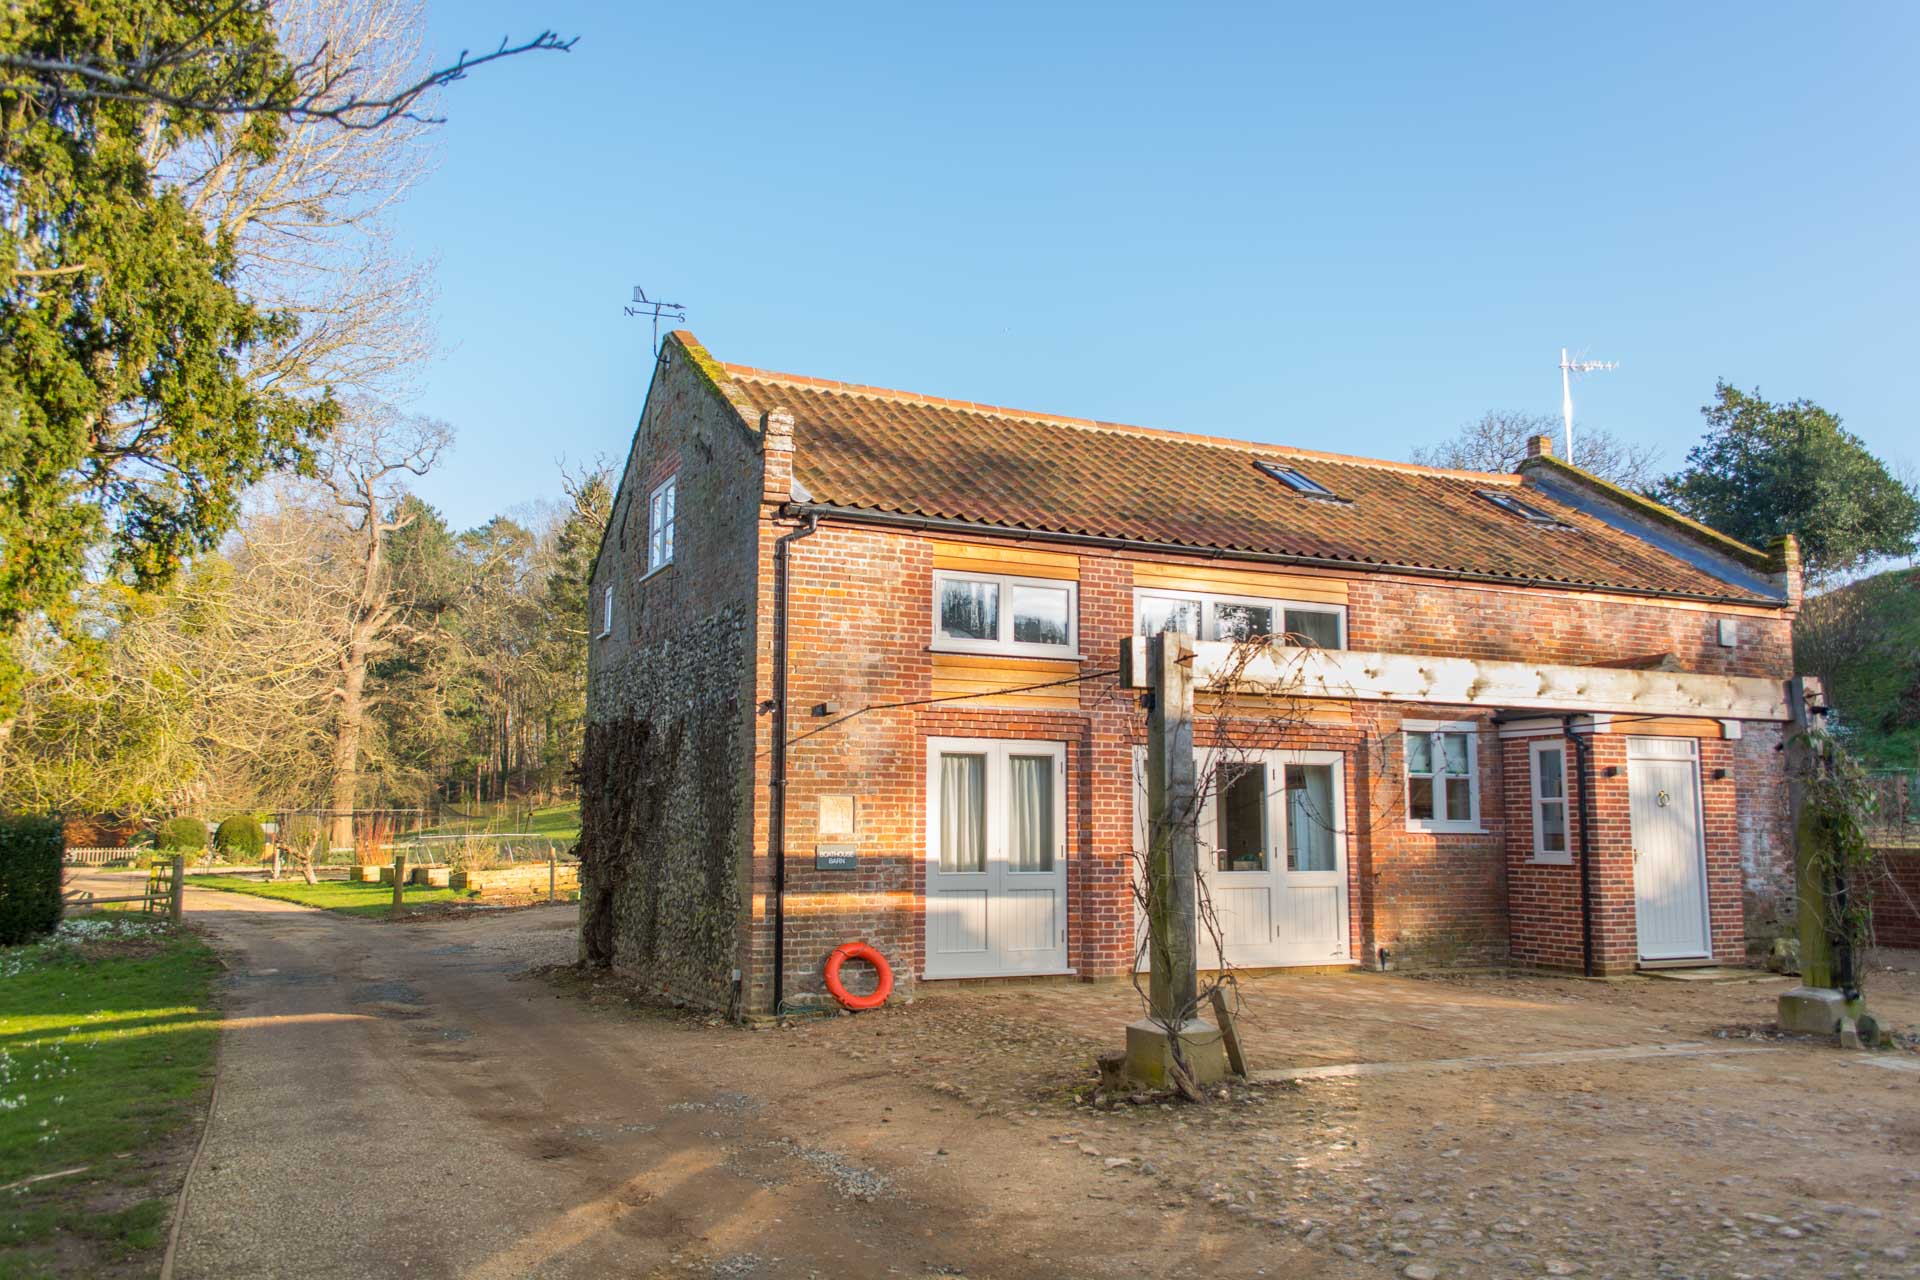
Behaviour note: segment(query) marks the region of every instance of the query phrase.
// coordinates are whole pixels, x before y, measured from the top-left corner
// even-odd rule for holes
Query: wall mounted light
[[[1602,771],[1602,776],[1608,778],[1616,778],[1621,774],[1620,766],[1616,765],[1608,765]]]
[[[1730,776],[1730,770],[1724,767],[1720,767],[1715,769],[1712,774],[1712,778],[1717,781],[1726,781]]]

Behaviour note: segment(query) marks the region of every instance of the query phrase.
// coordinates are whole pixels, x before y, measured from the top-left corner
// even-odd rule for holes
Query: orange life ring
[[[827,989],[842,1006],[853,1011],[862,1011],[876,1008],[883,1004],[891,994],[893,983],[891,968],[883,955],[875,948],[863,942],[849,942],[833,950],[826,963],[824,978]],[[878,976],[878,986],[870,995],[856,996],[848,992],[840,977],[841,968],[848,959],[863,959],[874,967]]]

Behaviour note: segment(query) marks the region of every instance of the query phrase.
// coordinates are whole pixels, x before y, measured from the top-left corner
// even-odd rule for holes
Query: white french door
[[[1700,815],[1697,744],[1693,739],[1634,737],[1628,740],[1629,801],[1633,846],[1638,948],[1640,959],[1649,961],[1707,958],[1711,953],[1704,838]]]
[[[1345,963],[1351,960],[1348,915],[1344,758],[1340,752],[1284,750],[1219,752],[1196,750],[1196,778],[1203,794],[1196,835],[1199,871],[1215,916],[1220,945],[1205,928],[1200,941],[1202,967],[1232,966],[1257,967]],[[1146,811],[1144,749],[1136,749],[1136,848],[1144,848]]]
[[[1064,743],[930,737],[927,742],[926,979],[1065,972],[1066,968],[1066,861],[1065,748]]]

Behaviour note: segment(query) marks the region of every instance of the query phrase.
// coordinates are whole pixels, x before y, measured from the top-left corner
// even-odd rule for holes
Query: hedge
[[[258,819],[250,815],[237,815],[223,820],[216,829],[213,841],[215,849],[224,855],[236,854],[249,859],[257,859],[264,852],[266,841],[264,827]]]
[[[207,827],[203,821],[187,817],[177,817],[160,824],[156,834],[156,848],[169,851],[201,851],[207,846]]]
[[[41,817],[0,817],[0,945],[13,945],[34,940],[54,931],[62,915],[62,864],[65,846],[63,827],[58,819]]]

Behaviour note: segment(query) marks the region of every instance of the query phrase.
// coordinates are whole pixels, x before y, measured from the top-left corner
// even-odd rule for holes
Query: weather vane
[[[663,317],[682,323],[686,321],[685,307],[681,304],[654,300],[647,297],[643,287],[635,285],[630,303],[623,308],[627,316],[649,316],[652,321],[653,341],[653,353],[658,357],[659,347],[659,324]]]

